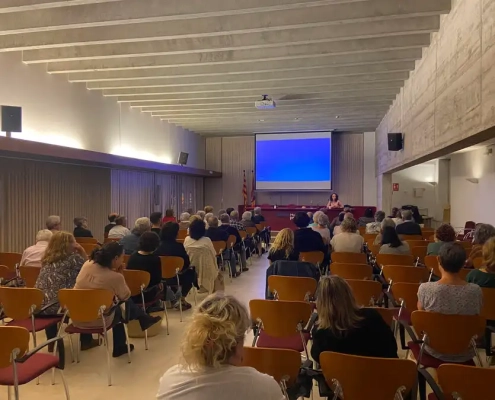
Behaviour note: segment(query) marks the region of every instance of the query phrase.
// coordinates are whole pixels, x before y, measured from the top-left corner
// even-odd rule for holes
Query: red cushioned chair
[[[307,349],[307,343],[310,338],[309,332],[305,328],[312,314],[312,308],[310,303],[299,301],[283,301],[261,300],[250,300],[249,306],[252,320],[256,322],[257,326],[256,332],[253,343],[253,347],[276,348],[289,349],[304,353],[309,360],[309,355]]]
[[[15,399],[19,400],[19,386],[26,384],[37,378],[46,372],[53,368],[59,369],[64,387],[67,400],[69,397],[69,391],[62,371],[64,367],[64,360],[60,360],[57,356],[45,353],[38,353],[46,346],[57,341],[62,340],[60,337],[53,338],[32,350],[28,352],[29,346],[29,331],[23,327],[0,326],[0,385],[8,387],[8,396],[10,400],[10,388],[14,386]]]

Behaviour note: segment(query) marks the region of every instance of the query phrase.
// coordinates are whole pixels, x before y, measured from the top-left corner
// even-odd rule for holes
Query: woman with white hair
[[[330,235],[329,224],[330,222],[328,217],[325,213],[321,212],[316,212],[314,216],[314,220],[316,224],[316,226],[312,226],[312,229],[317,232],[321,235],[324,242],[327,246],[329,244],[331,239]]]
[[[180,215],[179,220],[180,220],[179,225],[179,229],[183,230],[187,230],[189,227],[190,222],[189,220],[191,216],[188,212],[184,212]]]
[[[245,228],[252,227],[256,228],[256,224],[255,223],[252,219],[252,213],[248,211],[247,211],[242,214],[242,218],[240,222],[243,226]],[[262,246],[261,239],[259,235],[259,231],[257,228],[255,236],[256,237],[255,242],[257,246],[257,250],[254,250],[254,245],[252,246],[254,251],[257,251],[259,255],[261,255],[263,250],[262,251]]]
[[[157,396],[157,400],[188,400],[192,399],[213,400],[251,400],[255,399],[272,400],[281,400],[285,399],[279,386],[273,378],[250,367],[242,367],[245,336],[251,325],[251,320],[246,309],[237,299],[219,292],[209,296],[202,302],[194,313],[189,327],[185,332],[181,347],[182,359],[181,365],[177,365],[169,369],[161,378]]]
[[[151,231],[151,222],[149,218],[145,217],[140,217],[135,222],[135,226],[130,235],[125,236],[120,240],[120,244],[124,247],[125,254],[130,255],[138,250],[140,237],[143,233]]]
[[[45,229],[39,231],[36,236],[36,244],[25,249],[22,255],[20,266],[26,266],[41,267],[41,260],[45,252],[49,242],[53,234],[51,230]]]

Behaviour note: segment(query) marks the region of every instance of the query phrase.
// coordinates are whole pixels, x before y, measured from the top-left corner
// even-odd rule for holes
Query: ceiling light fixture
[[[261,122],[265,122],[265,120],[264,119],[260,119],[257,121]]]
[[[335,118],[338,119],[340,118],[340,115],[336,115]]]

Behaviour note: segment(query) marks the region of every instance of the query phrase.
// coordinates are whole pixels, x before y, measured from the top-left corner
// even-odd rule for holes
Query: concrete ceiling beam
[[[2,0],[0,3],[0,13],[7,13],[27,11],[32,11],[36,10],[60,7],[74,6],[78,5],[100,3],[118,1],[123,1],[121,0]]]

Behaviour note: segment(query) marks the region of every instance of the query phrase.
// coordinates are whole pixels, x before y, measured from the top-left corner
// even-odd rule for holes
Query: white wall
[[[495,214],[494,210],[495,190],[495,154],[487,155],[486,148],[463,153],[453,154],[451,157],[450,187],[451,193],[451,218],[452,224],[456,227],[463,227],[466,221],[471,220],[478,222],[483,222],[495,225]],[[478,184],[467,181],[467,178],[475,178],[480,180]]]
[[[23,134],[13,134],[14,137],[77,148],[175,164],[179,151],[190,153],[188,165],[192,167],[204,168],[204,139],[197,134],[151,117],[139,111],[117,103],[115,99],[103,97],[100,92],[87,90],[83,84],[69,83],[64,75],[49,75],[41,65],[26,65],[21,63],[21,53],[0,53],[0,105],[22,106],[23,110]]]

